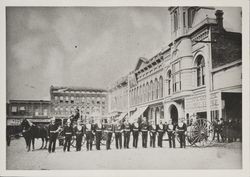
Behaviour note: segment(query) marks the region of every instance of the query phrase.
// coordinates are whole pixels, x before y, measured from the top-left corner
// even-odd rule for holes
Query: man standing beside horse
[[[60,128],[59,127],[55,122],[55,118],[53,117],[51,120],[51,122],[48,128],[49,144],[48,152],[51,153],[51,152],[55,152],[56,142],[57,136],[58,138],[58,133]]]

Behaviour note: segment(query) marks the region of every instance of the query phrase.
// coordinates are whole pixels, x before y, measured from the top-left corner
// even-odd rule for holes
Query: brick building
[[[136,66],[132,73],[129,77],[136,81],[130,84],[129,89],[130,120],[135,120],[142,116],[146,117],[148,121],[154,121],[158,123],[160,119],[166,121],[170,119],[177,123],[180,118],[185,118],[188,122],[190,118],[201,117],[210,120],[221,117],[226,118],[241,119],[242,105],[241,91],[242,87],[242,76],[241,33],[232,32],[225,29],[223,23],[223,12],[210,7],[170,7],[169,10],[171,21],[171,42],[168,47],[158,53],[153,57],[149,59],[143,58],[139,58]]]
[[[57,118],[69,118],[74,112],[77,107],[80,111],[80,115],[81,119],[85,120],[92,119],[97,119],[107,114],[108,110],[108,94],[107,90],[101,89],[82,87],[59,87],[52,86],[50,87],[51,107],[51,115]]]

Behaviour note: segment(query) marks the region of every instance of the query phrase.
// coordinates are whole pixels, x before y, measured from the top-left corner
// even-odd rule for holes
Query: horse
[[[35,138],[39,139],[40,137],[42,140],[42,147],[41,145],[40,149],[45,149],[47,148],[48,136],[48,132],[47,127],[43,127],[38,125],[33,124],[30,120],[26,119],[24,119],[21,123],[22,133],[25,140],[26,144],[27,151],[30,151],[31,142],[32,142],[32,146],[33,150],[35,149],[34,146],[35,142]],[[44,144],[44,139],[46,142],[45,147]]]

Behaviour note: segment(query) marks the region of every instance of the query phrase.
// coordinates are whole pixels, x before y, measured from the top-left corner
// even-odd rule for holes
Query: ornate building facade
[[[231,32],[225,29],[223,23],[223,11],[208,7],[170,7],[169,11],[171,19],[171,42],[165,50],[163,50],[150,59],[139,58],[135,69],[129,77],[136,81],[130,84],[129,89],[131,120],[135,120],[139,117],[146,117],[148,122],[153,121],[157,124],[160,120],[167,121],[171,118],[173,122],[177,122],[181,118],[185,118],[187,122],[192,118],[202,117],[211,121],[215,118],[236,119],[241,119],[242,105],[241,91],[242,85],[242,77],[241,33]]]
[[[110,117],[115,119],[116,120],[125,118],[128,112],[128,98],[128,76],[124,76],[110,86],[109,91],[109,113]]]

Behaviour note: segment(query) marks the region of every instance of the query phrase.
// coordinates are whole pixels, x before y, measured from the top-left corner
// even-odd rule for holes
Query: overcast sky
[[[91,7],[71,8],[51,8],[53,7],[39,8],[37,7],[19,8],[12,7],[7,9],[7,100],[12,99],[49,99],[49,88],[51,85],[58,86],[80,86],[104,88],[134,69],[137,61],[139,57],[143,57],[150,58],[158,52],[165,46],[169,45],[170,26],[169,19],[168,8],[136,7],[124,8],[126,7],[104,8]],[[235,28],[236,31],[240,31],[240,9],[235,10],[224,8],[225,18],[229,16],[229,28]]]

